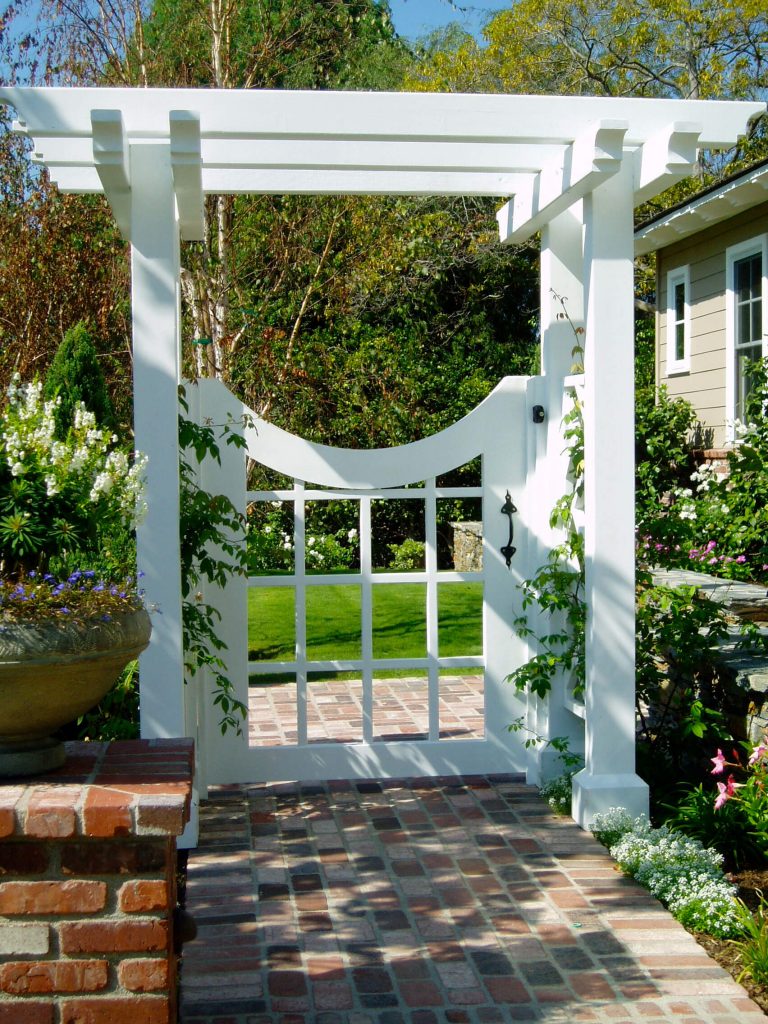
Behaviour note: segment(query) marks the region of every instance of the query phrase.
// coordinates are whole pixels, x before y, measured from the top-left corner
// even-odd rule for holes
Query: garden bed
[[[738,872],[732,872],[729,876],[739,888],[738,897],[754,911],[758,906],[761,894],[768,893],[768,867],[759,869],[749,869]],[[702,933],[694,933],[699,944],[726,970],[736,979],[739,975],[742,969],[737,950],[731,941],[721,939]],[[758,984],[745,977],[740,983],[759,1006],[768,1016],[768,985]]]

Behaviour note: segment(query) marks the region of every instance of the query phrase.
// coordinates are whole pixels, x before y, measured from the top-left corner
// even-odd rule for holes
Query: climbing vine
[[[506,678],[519,690],[528,690],[543,698],[550,692],[555,677],[563,671],[573,680],[573,694],[578,697],[583,693],[585,678],[585,638],[586,620],[584,552],[584,540],[575,523],[574,510],[584,502],[584,431],[582,403],[574,388],[572,406],[563,418],[563,434],[569,459],[567,476],[568,490],[556,503],[550,515],[550,526],[563,532],[563,541],[551,550],[546,561],[533,576],[520,584],[523,595],[523,614],[513,619],[513,627],[520,638],[536,638],[538,648],[531,658]],[[567,312],[564,299],[553,292],[554,297],[562,307],[557,319],[567,320],[574,332],[575,344],[572,352],[574,373],[583,372],[582,328],[574,325]],[[533,607],[548,615],[553,627],[548,633],[538,634],[526,612]]]
[[[199,588],[202,580],[222,587],[231,575],[246,575],[246,518],[224,494],[213,495],[200,487],[189,457],[200,463],[207,457],[220,462],[219,442],[211,425],[200,425],[179,414],[180,472],[180,517],[183,633],[185,670],[188,677],[194,676],[200,669],[207,668],[212,674],[214,703],[222,714],[219,724],[223,735],[230,727],[240,736],[247,713],[247,706],[237,698],[232,682],[226,674],[226,666],[221,654],[227,647],[218,634],[217,623],[221,621],[221,614],[214,606],[204,601]],[[246,441],[229,424],[221,428],[226,444],[244,448]],[[184,412],[189,412],[183,386],[180,390],[180,405]]]

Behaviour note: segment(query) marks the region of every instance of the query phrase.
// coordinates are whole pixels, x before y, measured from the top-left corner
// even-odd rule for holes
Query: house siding
[[[726,251],[729,247],[768,232],[768,200],[728,221],[719,223],[681,242],[659,250],[657,258],[657,381],[667,387],[670,396],[687,399],[697,412],[697,439],[704,447],[721,447],[726,442]],[[690,269],[690,312],[691,352],[689,372],[669,375],[667,371],[667,276],[670,271],[687,265]]]

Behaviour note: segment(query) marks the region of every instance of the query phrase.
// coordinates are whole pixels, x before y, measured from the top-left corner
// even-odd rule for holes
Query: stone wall
[[[467,521],[463,522],[454,522],[450,524],[453,530],[453,562],[455,571],[482,571],[483,564],[482,557],[482,522]]]
[[[193,743],[184,739],[67,744],[68,760],[61,769],[31,780],[14,781],[0,788],[0,1024],[173,1024],[176,1019],[176,973],[173,926],[176,903],[176,841],[189,817],[193,769]]]

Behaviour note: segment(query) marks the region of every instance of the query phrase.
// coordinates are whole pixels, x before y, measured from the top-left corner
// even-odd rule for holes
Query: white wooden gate
[[[293,572],[231,581],[224,591],[207,591],[204,596],[222,611],[221,636],[228,646],[227,665],[240,699],[248,703],[249,689],[268,673],[287,673],[296,680],[292,698],[296,724],[287,743],[265,745],[255,736],[221,735],[205,678],[189,684],[197,695],[190,731],[197,733],[203,785],[231,782],[360,778],[525,771],[527,758],[522,737],[507,727],[526,712],[526,702],[504,678],[527,657],[527,645],[512,633],[511,621],[520,611],[519,581],[532,574],[528,538],[533,505],[526,493],[529,410],[528,378],[506,378],[470,415],[440,433],[405,446],[379,450],[347,450],[304,441],[258,418],[216,381],[205,380],[188,389],[190,412],[211,425],[241,424],[249,457],[294,482],[289,487],[246,494],[243,450],[222,446],[222,466],[206,460],[201,471],[201,484],[212,492],[227,493],[240,509],[250,502],[290,502],[293,506]],[[349,660],[313,658],[307,644],[307,596],[314,587],[359,587],[360,623],[360,656]],[[371,537],[373,503],[393,500],[424,503],[425,569],[406,573],[374,571]],[[421,658],[375,657],[373,611],[378,589],[405,583],[420,583],[424,589],[426,648]],[[307,572],[307,503],[347,500],[358,506],[359,564],[346,573]],[[353,672],[361,678],[361,732],[355,742],[317,741],[308,730],[308,693],[313,672]],[[289,587],[294,593],[295,648],[294,657],[247,663],[247,587]],[[482,501],[483,569],[469,572],[438,567],[436,515],[439,500],[470,497]],[[426,673],[426,727],[421,738],[383,738],[376,722],[376,696],[382,673],[394,670]],[[466,582],[482,583],[483,653],[460,657],[441,655],[438,616],[438,589]],[[450,686],[449,668],[482,677],[482,727],[463,740],[441,726],[441,687]],[[442,488],[437,478],[480,457],[481,486]]]

